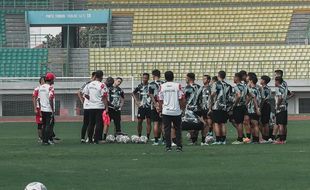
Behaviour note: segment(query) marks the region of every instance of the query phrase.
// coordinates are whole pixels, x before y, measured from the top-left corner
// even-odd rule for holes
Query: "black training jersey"
[[[113,86],[109,88],[109,107],[117,110],[120,108],[121,100],[123,97],[124,99],[124,91],[119,87],[115,87]]]
[[[197,93],[200,88],[200,85],[193,83],[195,84],[188,85],[184,88],[184,92],[187,105],[188,106],[197,106],[198,95]]]
[[[159,90],[162,83],[163,85],[164,81],[158,80],[155,81],[153,81],[149,83],[149,94],[153,95],[154,96],[156,101],[158,101],[158,98]]]
[[[134,94],[138,94],[139,96],[140,106],[148,108],[151,107],[151,99],[149,95],[149,84],[144,85],[146,84],[140,83],[142,84],[140,84],[135,88],[133,92]]]
[[[198,96],[199,108],[202,110],[208,110],[208,102],[211,95],[211,87],[210,85],[206,86],[205,87],[204,85],[200,87]]]

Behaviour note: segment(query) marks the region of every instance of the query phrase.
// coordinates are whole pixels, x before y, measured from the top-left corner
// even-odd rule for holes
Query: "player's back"
[[[179,83],[171,82],[167,82],[163,84],[162,83],[160,90],[160,99],[163,100],[163,114],[172,115],[180,115],[181,113],[181,111],[179,101],[183,96],[183,94],[181,90],[181,86]]]
[[[84,95],[85,94],[89,96],[88,106],[92,109],[104,109],[104,104],[102,100],[103,96],[107,96],[107,90],[105,84],[99,81],[91,81],[86,87],[84,91]]]
[[[40,104],[41,111],[46,112],[52,112],[52,109],[50,104],[50,100],[54,98],[54,90],[53,86],[52,86],[48,84],[44,84],[40,86],[38,92],[38,97]]]

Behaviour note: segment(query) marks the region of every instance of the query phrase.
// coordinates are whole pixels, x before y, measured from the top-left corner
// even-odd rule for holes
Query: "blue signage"
[[[111,15],[111,10],[105,10],[83,11],[29,11],[25,13],[28,24],[33,25],[73,25],[78,24],[76,25],[87,24],[104,24],[109,22]]]

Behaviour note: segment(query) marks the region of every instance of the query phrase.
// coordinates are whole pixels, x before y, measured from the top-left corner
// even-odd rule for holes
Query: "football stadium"
[[[0,190],[70,190],[133,189],[137,190],[170,189],[239,190],[248,189],[259,190],[288,189],[309,190],[310,123],[310,0],[62,0],[0,0]]]

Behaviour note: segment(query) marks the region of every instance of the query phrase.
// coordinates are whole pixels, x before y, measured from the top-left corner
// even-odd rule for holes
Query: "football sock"
[[[172,138],[172,142],[176,144],[176,138]]]
[[[138,136],[141,137],[141,133],[139,133]]]
[[[226,136],[222,136],[222,142],[225,142],[226,140]]]
[[[243,137],[239,137],[238,136],[237,141],[242,142],[243,142]]]
[[[159,139],[158,137],[155,137],[155,142],[157,143]]]
[[[247,133],[246,136],[246,137],[250,139],[251,137],[251,133]]]
[[[275,135],[271,135],[271,139],[274,140],[275,140]]]
[[[263,139],[267,141],[268,141],[269,137],[267,136],[263,136]]]
[[[287,135],[283,135],[283,140],[286,141],[287,137]]]
[[[259,137],[255,136],[253,136],[253,142],[259,142]]]
[[[149,139],[150,138],[150,134],[147,134],[147,138]]]
[[[202,136],[201,142],[204,143],[205,143],[205,138],[207,137]]]
[[[284,135],[279,135],[279,137],[280,141],[284,141]]]
[[[221,137],[220,136],[216,136],[216,142],[220,142],[221,141]]]
[[[104,134],[103,139],[104,140],[106,140],[107,134]]]

